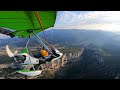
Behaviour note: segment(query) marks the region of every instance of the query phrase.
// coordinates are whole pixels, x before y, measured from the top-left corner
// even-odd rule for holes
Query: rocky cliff
[[[79,51],[67,53],[63,53],[63,56],[59,59],[51,63],[41,64],[41,66],[43,70],[48,69],[52,69],[56,71],[57,70],[61,67],[63,67],[68,63],[73,63],[79,60],[80,60],[82,54],[84,50],[83,48],[81,49],[77,50]]]

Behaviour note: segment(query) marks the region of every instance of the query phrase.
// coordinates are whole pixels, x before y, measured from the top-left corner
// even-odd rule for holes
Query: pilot
[[[41,51],[40,49],[40,54],[41,54],[43,58],[47,60],[48,59],[52,56],[51,55],[48,51],[46,51],[43,45]]]

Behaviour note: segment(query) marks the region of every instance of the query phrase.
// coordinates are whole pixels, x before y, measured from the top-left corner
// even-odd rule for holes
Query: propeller
[[[8,45],[6,45],[6,51],[9,57],[14,57],[15,56],[14,53],[13,54],[11,50],[10,50]],[[17,52],[16,50],[15,53]]]
[[[14,53],[14,55],[17,55],[18,51],[16,50]]]

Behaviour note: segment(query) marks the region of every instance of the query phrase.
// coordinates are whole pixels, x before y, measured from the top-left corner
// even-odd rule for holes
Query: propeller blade
[[[14,57],[14,55],[11,50],[10,50],[8,45],[6,45],[6,51],[9,57]]]
[[[14,53],[15,56],[18,52],[17,49]]]

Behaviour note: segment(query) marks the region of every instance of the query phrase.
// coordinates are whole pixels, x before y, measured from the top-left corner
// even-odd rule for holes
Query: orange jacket
[[[48,52],[45,50],[41,50],[40,52],[42,56],[48,56]]]

